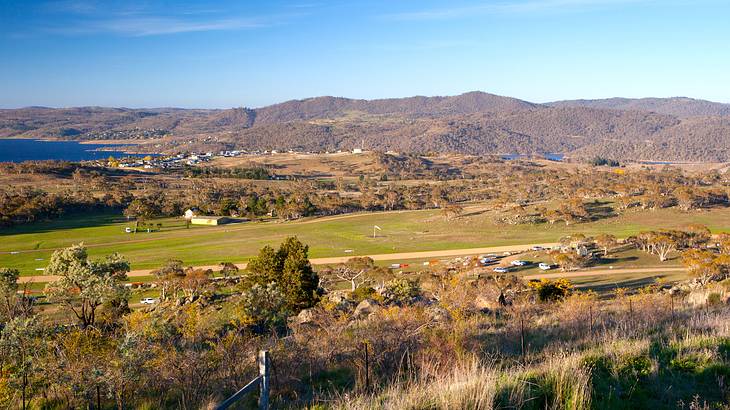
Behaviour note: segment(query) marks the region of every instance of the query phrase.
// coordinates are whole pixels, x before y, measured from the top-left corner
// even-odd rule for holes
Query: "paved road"
[[[317,265],[335,264],[346,262],[349,258],[367,256],[376,261],[394,261],[416,259],[426,259],[479,254],[521,251],[532,248],[534,246],[540,246],[547,248],[558,245],[557,243],[542,243],[538,244],[531,244],[475,248],[433,251],[382,254],[368,255],[350,255],[338,257],[316,258],[310,259],[311,263]],[[50,282],[58,279],[58,276],[44,275],[37,276],[24,276],[19,279],[20,283],[31,282],[41,283]],[[142,277],[151,275],[152,269],[146,269],[144,270],[134,270],[128,273],[128,277]],[[220,265],[212,265],[208,266],[199,266],[196,268],[207,269],[220,269]],[[246,263],[240,263],[236,265],[241,269],[246,268]]]

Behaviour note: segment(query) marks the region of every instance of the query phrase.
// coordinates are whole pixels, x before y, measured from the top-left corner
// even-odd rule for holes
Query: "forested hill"
[[[570,100],[553,102],[545,105],[557,107],[583,107],[605,109],[647,111],[676,116],[682,118],[701,116],[725,116],[730,115],[730,104],[726,104],[683,97],[676,97],[672,98],[646,98],[638,99],[616,98],[593,100]]]
[[[256,109],[238,108],[221,110],[164,108],[148,109],[86,107],[60,109],[40,107],[0,110],[0,137],[56,138],[86,140],[93,139],[138,139],[152,142],[155,151],[173,152],[180,151],[230,149],[290,149],[312,151],[350,149],[364,142],[369,149],[420,152],[432,151],[488,154],[558,152],[577,157],[601,156],[618,159],[655,160],[730,161],[730,105],[686,98],[644,99],[575,100],[541,104],[480,92],[471,92],[456,96],[361,100],[336,97],[320,97],[286,102]]]

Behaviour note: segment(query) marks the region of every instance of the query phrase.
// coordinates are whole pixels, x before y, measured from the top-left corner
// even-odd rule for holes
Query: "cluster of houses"
[[[285,151],[273,150],[255,150],[251,151],[241,150],[226,150],[216,153],[211,152],[179,154],[171,156],[153,155],[148,155],[144,157],[130,157],[119,159],[115,166],[123,168],[165,169],[178,168],[195,165],[208,162],[216,158],[223,158],[238,157],[246,155],[274,155],[285,152],[289,153],[306,154],[317,154],[309,151],[303,152],[292,150]],[[361,154],[365,152],[362,148],[354,148],[350,153],[357,154]],[[345,152],[341,150],[331,152],[326,150],[324,154],[337,154]],[[98,160],[99,166],[108,165],[101,163],[104,161]]]
[[[119,162],[118,167],[123,168],[144,168],[148,169],[157,168],[178,168],[187,165],[194,165],[210,161],[217,156],[211,152],[200,154],[195,153],[191,154],[179,154],[172,156],[149,156],[142,158],[128,158]]]

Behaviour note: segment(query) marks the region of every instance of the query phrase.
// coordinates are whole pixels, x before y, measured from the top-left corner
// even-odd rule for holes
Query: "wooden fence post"
[[[269,352],[265,350],[259,351],[259,374],[261,377],[260,389],[259,406],[259,410],[268,410],[269,406],[270,378],[270,361]]]
[[[365,386],[366,392],[370,391],[369,365],[369,358],[368,343],[364,341],[365,359]]]
[[[525,334],[524,323],[524,319],[521,312],[520,317],[520,333],[521,349],[521,353],[523,361],[525,360],[526,351],[525,346]]]
[[[592,309],[592,305],[590,305],[589,308],[589,312],[590,330],[590,337],[593,338],[594,332],[593,314]]]

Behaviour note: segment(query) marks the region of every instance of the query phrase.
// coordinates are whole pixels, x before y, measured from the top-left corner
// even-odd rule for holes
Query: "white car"
[[[545,249],[541,246],[534,246],[530,249],[532,249],[532,251],[541,251]]]
[[[507,267],[497,267],[492,270],[496,273],[507,273],[511,270]]]
[[[541,270],[545,270],[544,271],[553,269],[553,265],[546,263],[541,263],[538,265]]]
[[[524,266],[528,264],[528,262],[523,260],[515,260],[511,262],[512,267],[513,266]]]
[[[485,257],[479,260],[479,261],[482,265],[486,265],[497,262],[496,261],[496,260],[492,258]]]
[[[142,304],[146,304],[150,305],[156,303],[156,299],[148,297],[144,298],[142,298],[140,302]]]

